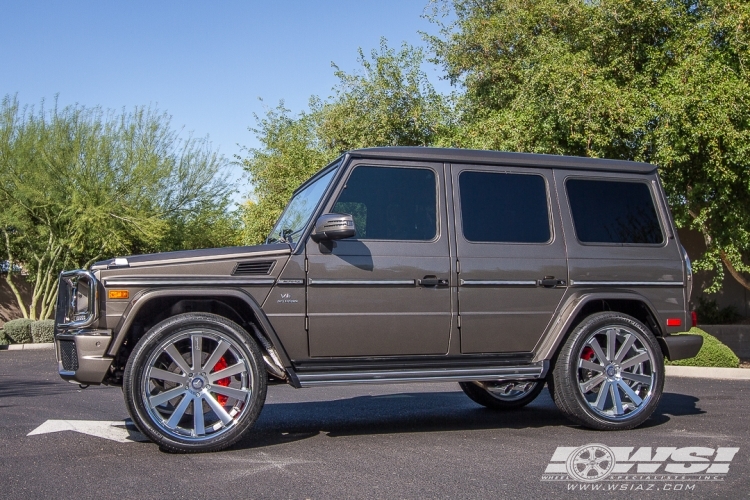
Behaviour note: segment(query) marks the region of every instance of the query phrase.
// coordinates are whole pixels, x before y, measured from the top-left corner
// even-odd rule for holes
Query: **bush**
[[[49,343],[54,341],[54,320],[39,320],[41,321],[36,321],[31,324],[31,335],[34,343]]]
[[[31,334],[31,323],[34,321],[27,319],[17,319],[6,322],[4,326],[4,333],[13,343],[31,343],[33,340]]]
[[[4,330],[0,329],[0,345],[7,345],[11,342],[9,338],[5,335]]]
[[[732,350],[715,337],[698,328],[691,328],[690,334],[700,334],[704,339],[703,345],[696,357],[682,360],[672,361],[666,361],[667,365],[686,366],[709,367],[722,367],[739,368],[739,359]]]
[[[716,301],[702,296],[698,298],[698,304],[696,308],[696,312],[698,316],[698,321],[702,324],[730,324],[738,321],[741,317],[734,306],[728,306],[720,309]]]

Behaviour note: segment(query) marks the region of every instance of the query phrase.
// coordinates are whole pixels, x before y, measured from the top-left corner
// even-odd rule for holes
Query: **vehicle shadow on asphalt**
[[[406,393],[377,396],[362,396],[332,401],[266,404],[253,430],[231,449],[247,449],[278,445],[314,437],[322,433],[330,437],[387,434],[437,432],[494,429],[519,429],[557,427],[581,428],[565,418],[555,405],[546,388],[535,401],[526,407],[518,410],[499,411],[489,410],[474,403],[461,392]],[[663,425],[673,417],[706,413],[697,407],[699,399],[693,396],[675,393],[664,393],[657,409],[652,416],[641,428]]]
[[[662,425],[670,420],[670,416],[683,416],[705,414],[706,412],[698,407],[700,399],[694,396],[677,393],[665,392],[662,395],[659,405],[653,415],[643,424],[638,428],[648,428]]]
[[[71,386],[59,380],[47,381],[31,380],[27,380],[21,383],[16,379],[8,377],[11,380],[3,380],[4,377],[0,377],[0,398],[11,397],[35,397],[52,396],[70,392]]]

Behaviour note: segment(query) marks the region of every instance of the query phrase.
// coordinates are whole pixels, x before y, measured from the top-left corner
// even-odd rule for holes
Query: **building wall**
[[[0,326],[4,325],[5,322],[23,317],[14,294],[10,287],[7,283],[4,274],[0,278]],[[27,307],[31,300],[32,290],[31,284],[26,281],[25,277],[14,276],[14,283],[21,293],[21,295]]]
[[[741,285],[726,271],[721,288],[718,293],[707,295],[707,297],[716,301],[720,308],[734,306],[739,314],[746,318],[750,316],[750,292]],[[705,252],[706,247],[702,234],[697,231],[680,229],[677,233],[692,262],[696,260]],[[714,273],[702,271],[694,274],[695,279],[692,300],[696,304],[698,297],[704,295],[703,290],[711,285]]]

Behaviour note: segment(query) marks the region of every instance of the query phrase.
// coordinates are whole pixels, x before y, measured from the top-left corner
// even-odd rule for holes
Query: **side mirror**
[[[313,233],[311,237],[316,243],[324,240],[335,240],[353,237],[357,233],[352,215],[348,214],[329,213],[321,216],[317,219]]]

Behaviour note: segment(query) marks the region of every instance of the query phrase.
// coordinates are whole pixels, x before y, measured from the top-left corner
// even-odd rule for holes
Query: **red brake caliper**
[[[581,354],[581,358],[585,360],[589,361],[595,357],[595,352],[590,346],[586,346],[583,350]]]
[[[214,372],[217,372],[226,368],[228,365],[224,357],[221,357],[217,362],[214,367]],[[229,386],[231,381],[230,376],[216,381],[215,384],[222,386]],[[222,406],[225,405],[228,400],[228,396],[217,394],[217,400]]]

